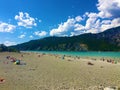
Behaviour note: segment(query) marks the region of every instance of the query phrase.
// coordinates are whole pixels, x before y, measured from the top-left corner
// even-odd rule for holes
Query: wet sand
[[[3,52],[5,53],[0,53],[0,78],[4,79],[5,81],[2,83],[0,83],[0,90],[105,90],[106,87],[120,87],[120,63],[115,64],[109,63],[105,61],[101,61],[101,60],[97,58],[94,60],[91,58],[83,58],[71,57],[65,56],[64,58],[60,55],[41,54],[35,53],[15,53]],[[21,64],[20,65],[16,65],[5,57],[7,56],[14,57],[17,59],[21,60],[20,62]],[[94,65],[89,65],[88,62],[92,63]],[[114,89],[112,90],[116,90],[118,89]]]

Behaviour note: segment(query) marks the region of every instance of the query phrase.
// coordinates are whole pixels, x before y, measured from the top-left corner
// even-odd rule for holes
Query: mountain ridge
[[[76,36],[68,37],[55,37],[57,36],[50,37],[46,37],[42,39],[32,40],[31,41],[20,44],[13,46],[11,47],[21,50],[40,50],[57,51],[120,51],[120,26],[118,27],[112,28],[100,33],[95,34],[89,33],[84,34]]]
[[[20,51],[14,48],[8,47],[3,44],[0,44],[0,52],[18,52]]]

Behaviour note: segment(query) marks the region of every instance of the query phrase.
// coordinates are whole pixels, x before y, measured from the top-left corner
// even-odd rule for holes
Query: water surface
[[[72,52],[64,51],[27,51],[30,52],[43,53],[48,54],[52,54],[63,55],[67,55],[70,56],[68,55],[73,56],[88,57],[102,57],[106,58],[107,57],[112,58],[116,58],[120,59],[120,52],[74,52],[70,51]]]

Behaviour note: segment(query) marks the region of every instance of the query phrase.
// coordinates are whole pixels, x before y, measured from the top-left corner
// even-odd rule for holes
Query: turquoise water
[[[106,57],[115,58],[119,58],[120,60],[120,52],[74,52],[60,51],[27,51],[30,52],[35,52],[40,53],[53,54],[66,55],[70,56],[68,55],[73,56],[87,57]]]

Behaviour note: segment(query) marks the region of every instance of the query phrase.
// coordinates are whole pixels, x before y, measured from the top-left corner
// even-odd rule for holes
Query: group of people
[[[17,65],[20,65],[20,60],[10,56],[7,56],[6,59],[10,60],[12,62]]]
[[[107,63],[117,64],[117,61],[110,59],[104,59],[104,58],[100,60],[105,61],[109,62]]]

